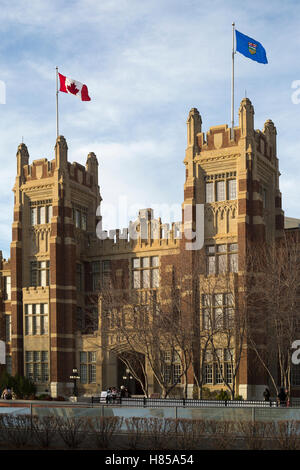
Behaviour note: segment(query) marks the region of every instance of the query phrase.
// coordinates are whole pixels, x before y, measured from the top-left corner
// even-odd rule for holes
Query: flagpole
[[[59,125],[58,108],[58,67],[56,67],[56,130],[57,138],[59,135]]]
[[[233,132],[234,126],[234,53],[235,55],[234,46],[234,36],[235,28],[235,24],[233,21],[232,26],[232,88],[231,111],[231,137],[233,140],[234,136],[234,130]]]

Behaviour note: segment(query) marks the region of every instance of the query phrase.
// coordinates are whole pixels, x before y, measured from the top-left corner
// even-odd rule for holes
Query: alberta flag
[[[268,62],[266,55],[266,52],[263,46],[257,41],[243,34],[236,30],[235,29],[236,35],[236,51],[239,52],[245,56],[260,63],[267,64]]]

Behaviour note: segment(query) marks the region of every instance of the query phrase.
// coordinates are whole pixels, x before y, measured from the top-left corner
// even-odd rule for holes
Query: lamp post
[[[126,381],[126,387],[129,394],[130,396],[129,383],[130,385],[130,380],[134,379],[133,378],[132,374],[131,376],[130,373],[130,369],[126,368],[126,376],[123,376],[123,380]]]
[[[73,375],[70,376],[70,379],[73,380],[74,384],[73,389],[73,396],[76,397],[78,396],[77,381],[78,379],[79,381],[80,377],[78,373],[78,369],[77,368],[73,368],[72,373],[73,371]]]

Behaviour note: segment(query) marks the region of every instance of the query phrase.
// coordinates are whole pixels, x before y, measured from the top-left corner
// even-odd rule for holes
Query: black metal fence
[[[247,400],[208,400],[188,399],[180,398],[182,399],[168,398],[163,399],[161,398],[148,398],[144,397],[140,398],[125,398],[119,397],[107,399],[104,397],[86,397],[85,401],[89,400],[90,403],[110,406],[114,405],[136,407],[148,407],[152,408],[167,407],[185,407],[192,408],[225,407],[243,408],[248,407],[261,407],[265,408],[283,406],[287,405],[280,405],[277,400],[264,401],[254,400],[253,401]]]

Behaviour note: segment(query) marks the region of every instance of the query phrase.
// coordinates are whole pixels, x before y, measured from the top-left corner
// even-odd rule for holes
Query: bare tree
[[[173,257],[172,268],[165,277],[160,288],[141,290],[115,289],[112,282],[109,286],[102,287],[99,299],[100,322],[99,329],[101,340],[96,344],[97,338],[91,339],[97,347],[116,355],[126,366],[132,375],[140,384],[145,395],[149,396],[149,383],[154,378],[165,398],[180,384],[184,386],[184,397],[188,395],[188,382],[193,370],[192,366],[195,343],[195,305],[194,292],[189,283],[192,278],[188,265],[178,257]]]
[[[241,285],[241,281],[237,273],[224,272],[218,275],[206,276],[205,267],[206,263],[204,250],[195,254],[182,250],[180,254],[173,256],[169,268],[165,273],[159,288],[142,290],[114,288],[113,283],[102,288],[99,300],[100,321],[99,332],[101,339],[95,346],[116,355],[126,366],[132,375],[140,384],[145,396],[149,395],[150,385],[154,378],[165,398],[180,385],[186,398],[188,395],[188,385],[196,386],[198,397],[202,398],[207,353],[211,351],[218,365],[223,382],[234,398],[236,392],[237,377],[245,344],[246,326],[246,295]],[[222,368],[223,362],[218,353],[221,348],[226,355],[226,370]]]
[[[146,387],[142,385],[144,393],[148,395],[150,378],[149,373],[153,376],[159,385],[164,397],[168,396],[175,387],[181,382],[181,378],[186,375],[192,360],[191,350],[188,341],[191,331],[186,320],[182,319],[181,312],[175,309],[174,305],[166,303],[166,299],[162,300],[157,298],[156,292],[143,292],[142,295],[132,295],[130,303],[125,306],[120,306],[113,313],[118,333],[116,337],[118,344],[122,344],[124,350],[131,351],[126,359],[126,363],[133,374],[137,379],[136,366],[137,358],[144,357],[143,374],[145,378]],[[110,306],[110,315],[112,315],[112,310]],[[124,360],[121,354],[119,359]]]
[[[233,400],[236,394],[237,378],[247,338],[247,304],[244,289],[241,289],[242,284],[241,279],[236,273],[225,272],[216,276],[207,276],[202,278],[201,287],[202,296],[201,303],[202,307],[201,324],[203,349],[202,354],[202,370],[204,370],[206,360],[208,355],[210,355],[210,362],[214,363],[221,380],[228,389]]]
[[[248,292],[248,306],[250,314],[249,322],[252,326],[249,330],[249,344],[254,351],[261,365],[268,375],[276,393],[277,386],[284,387],[290,392],[291,386],[291,346],[299,331],[300,305],[299,301],[300,283],[300,260],[299,255],[300,241],[297,233],[288,233],[282,238],[276,242],[258,247],[252,247],[248,254]]]

